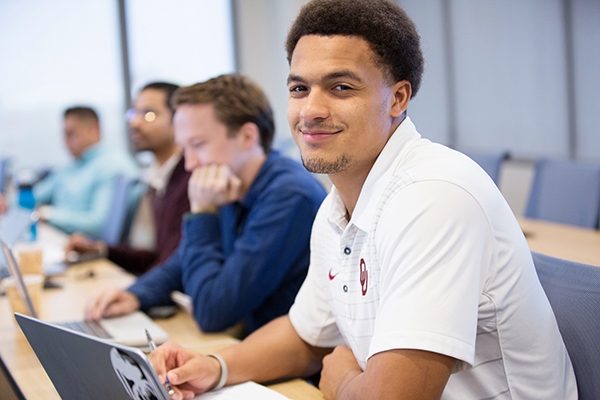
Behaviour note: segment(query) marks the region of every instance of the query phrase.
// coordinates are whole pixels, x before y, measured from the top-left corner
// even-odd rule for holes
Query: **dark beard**
[[[314,173],[323,174],[333,174],[341,172],[345,170],[349,165],[351,160],[345,154],[340,157],[332,162],[327,162],[320,158],[304,159],[302,156],[302,162],[305,168],[309,171]]]

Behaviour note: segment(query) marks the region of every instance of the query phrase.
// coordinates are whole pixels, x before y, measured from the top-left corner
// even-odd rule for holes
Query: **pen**
[[[150,350],[153,351],[157,348],[150,334],[146,328],[145,332]],[[167,391],[168,395],[171,396],[175,393],[173,389],[167,376],[165,376],[165,384]]]

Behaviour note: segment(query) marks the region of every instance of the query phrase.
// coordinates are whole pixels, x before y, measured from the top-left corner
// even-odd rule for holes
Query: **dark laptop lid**
[[[169,400],[145,355],[138,349],[111,343],[83,334],[77,333],[46,322],[17,313],[15,317],[23,332],[62,399],[66,400],[95,399],[111,399],[115,400],[146,399]]]

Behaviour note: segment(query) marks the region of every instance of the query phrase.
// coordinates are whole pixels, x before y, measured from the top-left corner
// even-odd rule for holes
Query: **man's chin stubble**
[[[337,159],[331,162],[330,161],[326,161],[321,158],[314,158],[306,159],[303,157],[301,157],[304,167],[309,171],[313,173],[324,174],[333,174],[341,172],[347,168],[350,163],[350,159],[346,155],[342,155]]]

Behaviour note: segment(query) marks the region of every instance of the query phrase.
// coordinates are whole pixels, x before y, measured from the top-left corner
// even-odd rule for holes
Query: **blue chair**
[[[600,203],[600,164],[583,163],[569,160],[543,159],[537,161],[535,168],[535,174],[525,214],[526,217],[545,220],[591,228],[598,228]]]
[[[9,176],[10,160],[9,158],[2,158],[4,159],[0,159],[0,194],[4,194],[6,189],[6,184],[7,186]]]
[[[577,382],[580,400],[596,400],[600,398],[600,267],[583,264],[532,252],[532,256],[539,279],[546,294],[553,310],[564,342],[572,362]]]
[[[129,225],[131,224],[141,196],[145,190],[145,186],[139,180],[122,175],[115,176],[115,183],[112,201],[109,215],[101,233],[100,239],[109,245],[115,245],[123,242],[127,237],[129,230]]]
[[[472,159],[483,168],[498,186],[502,163],[506,160],[510,158],[510,154],[506,151],[501,152],[463,152]]]

